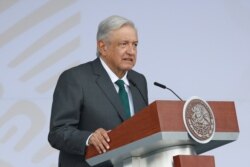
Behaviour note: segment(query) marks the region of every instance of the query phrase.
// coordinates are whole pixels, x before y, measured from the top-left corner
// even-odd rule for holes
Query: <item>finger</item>
[[[102,133],[103,137],[105,138],[107,142],[110,142],[110,137],[109,139],[108,132],[106,131]]]
[[[89,141],[91,141],[89,143],[95,147],[95,148],[98,152],[100,155],[102,152],[103,151],[99,148],[98,143],[98,142],[95,137],[94,134],[90,137]]]
[[[110,147],[108,143],[110,141],[109,137],[107,133],[108,132],[103,129],[99,129],[96,133],[98,133],[100,138],[99,139],[105,147],[107,149],[111,148]]]
[[[107,142],[104,137],[101,137],[101,139],[98,139],[101,141],[102,145],[104,145],[106,149],[109,149],[110,147],[108,143]]]
[[[110,137],[109,139],[108,132],[110,131],[107,131],[101,128],[100,128],[96,131],[99,133],[104,137],[107,142],[110,142]]]
[[[106,152],[105,145],[104,146],[103,141],[105,141],[105,140],[102,135],[99,134],[95,132],[94,135],[96,143],[96,147],[97,146],[103,151],[101,152]]]

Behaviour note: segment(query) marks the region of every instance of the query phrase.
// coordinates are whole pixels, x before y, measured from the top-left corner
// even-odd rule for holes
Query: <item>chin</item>
[[[126,67],[125,65],[123,69],[127,71],[132,69],[134,66],[135,65],[126,65]]]

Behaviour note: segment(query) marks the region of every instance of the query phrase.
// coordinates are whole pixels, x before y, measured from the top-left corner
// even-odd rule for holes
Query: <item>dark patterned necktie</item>
[[[131,117],[129,103],[128,95],[125,89],[124,83],[125,84],[123,80],[117,80],[115,83],[117,84],[119,88],[119,92],[118,93],[123,106],[125,110],[125,113],[127,118]]]

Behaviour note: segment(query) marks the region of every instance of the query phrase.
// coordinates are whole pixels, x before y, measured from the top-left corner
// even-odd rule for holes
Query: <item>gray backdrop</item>
[[[6,0],[0,0],[0,96],[0,167],[30,166],[35,167],[57,167],[58,152],[50,147],[47,141],[52,95],[59,73],[68,68],[95,58],[96,43],[95,38],[98,23],[109,15],[117,14],[129,18],[135,22],[139,31],[138,61],[135,69],[145,74],[148,81],[150,103],[158,99],[167,99],[176,100],[175,96],[169,92],[153,86],[154,80],[165,84],[177,92],[184,100],[194,95],[199,96],[206,100],[226,100],[235,101],[240,129],[240,136],[237,141],[206,153],[206,155],[214,155],[218,167],[225,166],[229,167],[242,166],[248,164],[249,142],[249,126],[250,94],[249,90],[250,80],[250,1],[244,0],[212,0],[208,1],[198,0],[181,1],[159,0],[150,1],[140,0],[112,0],[99,1],[95,0]]]

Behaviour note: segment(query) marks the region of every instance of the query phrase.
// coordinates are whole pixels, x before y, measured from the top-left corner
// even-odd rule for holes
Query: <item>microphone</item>
[[[154,85],[164,89],[167,89],[173,93],[176,97],[182,101],[183,101],[173,90],[169,88],[164,85],[157,82],[154,82]]]

